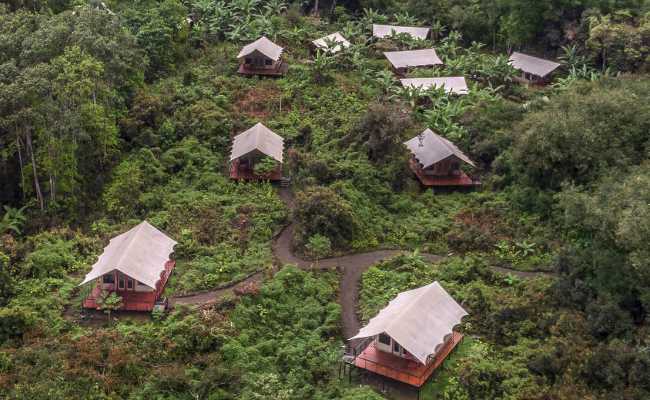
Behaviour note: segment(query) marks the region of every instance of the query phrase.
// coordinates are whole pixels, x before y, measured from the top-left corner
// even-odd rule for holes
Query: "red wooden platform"
[[[288,71],[288,65],[282,62],[275,68],[254,68],[241,63],[238,69],[238,73],[243,75],[252,76],[256,75],[271,76],[277,77],[282,76]]]
[[[454,331],[451,338],[429,363],[425,365],[415,361],[396,356],[392,354],[378,350],[373,340],[354,360],[354,365],[359,368],[367,370],[375,373],[416,387],[420,387],[425,384],[434,371],[440,367],[444,361],[462,340],[463,334]]]
[[[409,166],[412,171],[418,178],[423,186],[430,187],[461,186],[465,187],[478,186],[481,184],[474,181],[461,170],[459,176],[437,176],[425,175],[423,171],[419,166],[415,160],[411,159],[409,163]]]
[[[118,296],[122,297],[123,306],[120,310],[135,311],[152,311],[156,302],[160,297],[163,292],[167,282],[175,266],[175,261],[169,260],[165,265],[165,269],[161,274],[161,278],[156,285],[156,290],[151,292],[139,292],[132,290],[113,290]],[[83,300],[83,308],[99,309],[97,301],[101,294],[102,290],[101,282],[99,280],[92,290],[88,297]]]
[[[239,160],[235,160],[231,163],[230,170],[230,178],[236,180],[249,180],[256,181],[263,180],[278,181],[282,179],[282,167],[280,164],[272,173],[264,175],[259,175],[255,174],[251,168],[245,167],[240,166]]]

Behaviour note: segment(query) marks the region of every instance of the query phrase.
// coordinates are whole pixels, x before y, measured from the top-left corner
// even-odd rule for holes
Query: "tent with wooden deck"
[[[474,186],[479,184],[466,175],[460,168],[460,163],[465,163],[473,167],[476,165],[455,145],[447,139],[435,133],[428,128],[419,135],[404,143],[411,153],[410,167],[424,186],[430,187]]]
[[[549,77],[555,70],[561,66],[559,63],[552,61],[528,55],[518,52],[513,52],[509,59],[509,63],[516,69],[520,71],[521,75],[518,79],[525,83],[546,83]]]
[[[430,49],[426,49],[402,51],[384,52],[384,54],[395,71],[401,74],[406,73],[409,69],[419,67],[431,67],[444,64],[438,56],[434,48]]]
[[[238,73],[245,75],[256,75],[279,76],[283,75],[288,70],[287,65],[282,61],[283,48],[274,43],[264,36],[251,43],[243,47],[237,57],[239,61],[240,65]]]
[[[257,123],[253,127],[234,137],[230,158],[230,175],[232,179],[239,180],[280,180],[282,177],[282,171],[284,139],[261,123]],[[265,157],[269,157],[275,161],[277,165],[273,171],[260,175],[255,172],[255,165],[260,162]]]
[[[419,27],[401,26],[391,25],[373,24],[373,37],[381,39],[392,36],[398,34],[407,34],[416,39],[421,39],[423,40],[427,38],[429,34],[430,28],[423,27]]]
[[[418,387],[422,386],[462,339],[462,334],[454,331],[455,327],[461,323],[462,318],[468,314],[445,290],[437,281],[425,286],[400,293],[350,340],[370,339],[367,345],[353,360],[354,366]]]
[[[159,300],[169,277],[176,263],[170,257],[177,242],[172,239],[146,221],[144,221],[132,229],[113,238],[106,247],[83,281],[79,286],[94,282],[91,292],[83,301],[83,307],[88,308],[99,308],[98,300],[102,291],[116,292],[122,299],[122,310],[151,311],[154,307],[155,303]]]

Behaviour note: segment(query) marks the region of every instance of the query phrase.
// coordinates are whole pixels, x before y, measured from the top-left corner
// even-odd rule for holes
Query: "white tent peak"
[[[283,145],[284,139],[261,123],[257,123],[256,125],[234,137],[230,160],[232,161],[256,150],[272,158],[281,163],[283,162]]]
[[[472,166],[475,166],[472,160],[467,157],[457,146],[447,139],[435,133],[427,128],[420,135],[416,136],[404,143],[423,168],[427,168],[451,156],[454,156]]]
[[[428,49],[409,50],[401,51],[396,51],[384,52],[385,56],[395,69],[414,67],[442,65],[442,61],[438,56],[434,48],[430,48]]]
[[[165,265],[177,242],[167,236],[148,222],[144,221],[126,232],[114,237],[104,249],[104,251],[80,285],[85,284],[113,270],[117,270],[150,287],[155,288],[161,273],[165,270]]]
[[[249,55],[256,51],[260,52],[267,57],[275,61],[279,60],[283,52],[283,48],[279,46],[264,36],[263,36],[255,41],[243,47],[239,54],[236,58],[240,59]]]
[[[556,69],[562,65],[559,63],[518,52],[513,52],[509,59],[509,63],[515,68],[527,73],[528,73],[544,78]]]
[[[469,315],[445,290],[437,281],[425,286],[400,293],[383,309],[362,328],[359,333],[348,340],[372,337],[384,333],[391,337],[422,363],[426,364],[429,356],[436,353],[440,347],[452,333],[455,326],[459,324],[464,316]]]

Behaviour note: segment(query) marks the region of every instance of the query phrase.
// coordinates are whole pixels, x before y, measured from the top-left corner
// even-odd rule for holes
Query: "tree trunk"
[[[312,12],[313,15],[318,15],[319,11],[319,0],[315,0],[314,6]]]
[[[41,211],[44,211],[44,201],[43,196],[38,178],[36,163],[32,144],[31,133],[28,128],[26,135],[26,145],[31,157],[35,190]]]
[[[21,179],[20,183],[21,193],[23,200],[25,199],[25,182],[24,171],[22,153],[22,147],[20,137],[21,136],[17,134],[16,140],[16,144],[17,146],[19,163]]]
[[[332,5],[330,11],[329,19],[330,23],[335,22],[333,21],[334,17],[335,9],[337,4],[337,0],[333,0],[332,3]]]

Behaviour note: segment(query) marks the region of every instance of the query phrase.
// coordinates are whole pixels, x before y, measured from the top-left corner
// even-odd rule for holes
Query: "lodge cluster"
[[[468,313],[436,281],[428,285],[399,294],[349,341],[343,365],[350,371],[354,368],[360,368],[418,388],[422,387],[464,337],[454,329]],[[81,284],[90,284],[90,289],[83,302],[83,308],[100,309],[101,296],[109,291],[122,297],[122,310],[149,311],[167,306],[162,294],[168,279],[174,269],[173,250],[177,242],[145,221],[111,240]],[[411,152],[410,167],[424,187],[471,187],[481,184],[462,172],[461,163],[474,166],[473,162],[450,141],[427,128],[420,134],[405,142],[405,147]],[[283,180],[282,169],[284,146],[283,138],[262,124],[257,124],[234,137],[229,161],[230,177],[234,180]],[[238,72],[245,75],[281,76],[289,69],[282,59],[283,49],[263,36],[242,49],[238,56],[240,64]],[[384,53],[396,73],[401,75],[413,67],[433,67],[443,63],[432,48],[417,50],[388,52]],[[560,64],[519,53],[512,53],[510,63],[522,72],[520,80],[528,82],[544,81]],[[401,79],[404,87],[443,88],[451,95],[463,95],[469,92],[463,76],[427,78]],[[424,40],[430,32],[428,28],[373,25],[373,36],[379,39],[399,33],[405,33]],[[312,42],[316,49],[333,53],[345,50],[351,44],[338,32]]]
[[[428,129],[404,143],[411,154],[409,167],[424,187],[440,188],[461,187],[469,188],[477,186],[480,182],[468,176],[461,168],[463,164],[474,168],[474,163],[452,142]],[[282,180],[283,138],[262,124],[258,124],[234,138],[230,160],[230,177],[235,180],[264,180],[277,181]],[[282,76],[289,68],[282,58],[284,49],[265,37],[261,38],[243,47],[237,57],[239,61],[239,73],[244,75],[273,76]],[[444,64],[434,48],[414,50],[383,52],[396,75],[403,76],[413,68],[433,67]],[[521,53],[513,52],[509,60],[510,64],[522,74],[516,78],[519,82],[531,83],[544,83],[561,64]],[[444,90],[450,95],[462,96],[469,92],[465,78],[461,76],[447,77],[417,78],[404,78],[399,81],[405,87],[427,90],[434,88]],[[425,27],[411,27],[373,24],[373,38],[380,40],[398,34],[405,34],[417,39],[427,39],[430,29]],[[330,54],[341,52],[350,47],[351,43],[338,32],[312,41],[313,48]],[[256,168],[262,159],[273,159],[276,164],[273,168]]]

